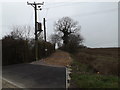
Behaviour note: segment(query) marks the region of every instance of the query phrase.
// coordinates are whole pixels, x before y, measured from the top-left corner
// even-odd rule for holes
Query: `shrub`
[[[2,41],[2,63],[3,65],[16,64],[26,62],[32,61],[33,57],[31,52],[29,48],[28,41],[26,41],[22,39],[14,39],[14,38],[10,36],[7,36],[3,38]]]
[[[38,50],[39,58],[38,56],[39,59],[44,58],[47,56],[48,56],[52,53],[54,52],[54,45],[48,42],[41,41],[39,42],[38,43]]]
[[[16,39],[9,35],[7,36],[5,36],[2,40],[2,65],[9,65],[13,64],[26,63],[31,62],[35,60],[35,50],[34,45],[35,47],[34,43],[34,39],[33,41],[32,39],[30,43],[28,40],[20,39],[21,38]],[[51,43],[42,41],[41,40],[38,44],[38,58],[40,59],[44,57],[48,56],[54,51],[54,47]],[[47,48],[47,52],[45,54],[45,48]]]

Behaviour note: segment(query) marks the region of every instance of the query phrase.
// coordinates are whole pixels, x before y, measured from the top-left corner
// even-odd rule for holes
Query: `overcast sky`
[[[38,21],[42,21],[42,18],[46,17],[47,33],[47,37],[48,39],[50,35],[54,33],[53,26],[55,21],[64,16],[68,16],[78,21],[81,28],[80,32],[81,34],[84,38],[84,44],[89,47],[117,47],[118,45],[118,3],[116,2],[55,2],[45,2],[43,6],[41,7],[43,8],[42,11],[38,11]],[[34,27],[34,10],[32,6],[26,4],[28,3],[25,2],[4,2],[6,3],[2,3],[2,9],[0,10],[2,13],[2,22],[1,27],[2,25],[2,34],[0,37],[0,38],[10,32],[13,25],[30,25]]]

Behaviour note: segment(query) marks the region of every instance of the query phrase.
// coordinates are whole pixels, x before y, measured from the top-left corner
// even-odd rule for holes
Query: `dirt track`
[[[56,52],[51,55],[51,56],[47,58],[42,60],[45,64],[56,66],[66,66],[71,64],[72,62],[72,58],[71,58],[69,53],[63,51],[57,50]]]

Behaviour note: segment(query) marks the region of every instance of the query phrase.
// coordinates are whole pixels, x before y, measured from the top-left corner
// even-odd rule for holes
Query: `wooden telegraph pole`
[[[44,28],[44,39],[46,43],[46,26],[45,21],[46,23],[45,18],[43,18],[43,22]]]
[[[44,2],[42,3],[34,3],[36,2],[32,3],[27,2],[27,4],[33,6],[35,13],[35,59],[38,60],[38,32],[41,33],[42,31],[41,25],[42,27],[41,23],[38,23],[37,20],[37,10],[42,10],[40,7],[42,6],[39,6],[44,4]],[[39,28],[39,26],[40,26],[40,27]],[[38,29],[39,29],[39,30],[38,31]]]

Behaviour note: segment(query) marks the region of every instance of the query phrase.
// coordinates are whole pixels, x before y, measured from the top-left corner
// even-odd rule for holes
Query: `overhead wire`
[[[116,10],[120,7],[116,8],[108,9],[107,10],[101,11],[90,12],[81,14],[73,15],[70,16],[72,17],[79,16],[83,17],[81,16],[87,16],[91,15],[100,14],[108,12],[111,12]],[[48,14],[48,10],[50,10],[52,8],[66,6],[71,6],[72,5],[73,7],[73,2],[71,5],[71,3],[67,4],[69,3],[64,3],[64,4],[50,7],[42,8],[45,9],[46,9],[46,16],[45,16],[46,18]],[[51,20],[55,18],[59,18],[60,17],[55,17],[53,18],[48,18],[47,21]],[[74,3],[74,4],[78,4],[79,3]],[[52,5],[51,3],[50,5]],[[62,2],[61,1],[61,3],[62,3]]]
[[[70,17],[79,17],[80,16],[81,17],[93,15],[105,13],[111,12],[116,10],[120,7],[116,8],[114,8],[101,11],[90,12],[82,13],[83,14],[70,15]],[[45,17],[46,18],[48,19],[45,20],[50,21],[56,18],[61,18],[59,17],[48,18],[47,17],[49,13],[47,12],[51,9],[57,7],[68,6],[72,5],[72,6],[74,5],[70,3],[68,4],[69,3],[64,3],[64,4],[50,7],[43,6],[42,10],[43,9],[47,9],[46,10],[45,14],[46,12]],[[49,5],[53,5],[51,4],[46,4]],[[73,4],[77,4],[79,3],[75,3]],[[58,4],[58,3],[57,2],[57,4]]]
[[[46,9],[46,14],[45,18],[47,18],[49,8]]]
[[[81,17],[93,15],[106,13],[115,11],[119,8],[112,8],[114,9],[109,9],[102,11],[89,12],[80,14],[72,15],[69,16],[71,17],[76,17],[80,16]],[[58,18],[60,17],[55,17],[53,18],[49,18],[46,20],[50,21],[48,20],[53,20],[54,18]]]
[[[54,3],[54,6],[49,6],[45,8],[42,9],[45,9],[52,8],[64,6],[69,6],[67,5],[65,3],[61,5],[55,5]]]
[[[30,17],[28,22],[28,26],[30,24],[33,16],[33,14],[31,12]]]

